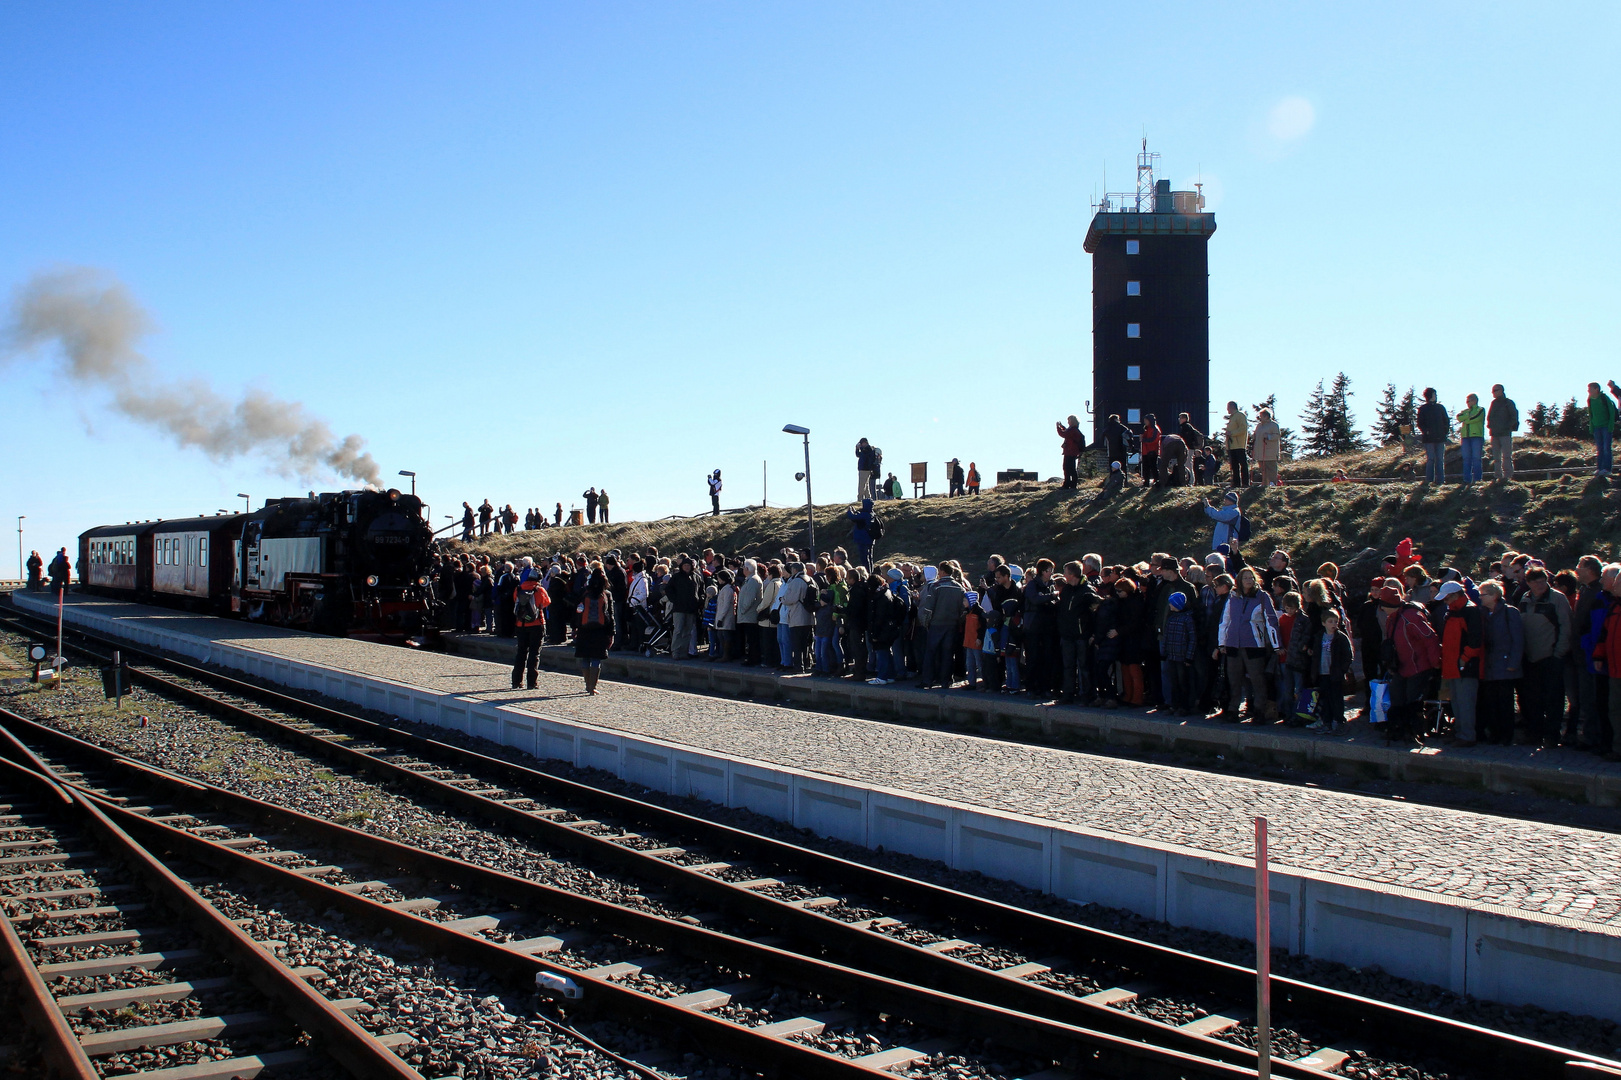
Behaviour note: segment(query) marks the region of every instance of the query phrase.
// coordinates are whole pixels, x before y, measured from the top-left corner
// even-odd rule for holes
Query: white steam
[[[134,345],[153,328],[149,317],[119,281],[96,270],[76,268],[38,273],[16,291],[0,346],[0,357],[56,347],[62,372],[75,383],[106,389],[117,412],[163,431],[182,446],[198,448],[221,462],[252,453],[263,454],[280,472],[308,480],[328,473],[377,486],[380,469],[357,434],[338,439],[325,421],[308,415],[301,403],[284,401],[262,390],[248,390],[233,404],[203,380],[165,382]]]

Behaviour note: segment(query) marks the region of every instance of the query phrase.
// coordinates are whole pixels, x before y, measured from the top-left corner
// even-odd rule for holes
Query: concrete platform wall
[[[929,858],[1070,899],[1124,909],[1171,923],[1253,940],[1253,867],[1241,861],[873,786],[854,785],[806,771],[703,752],[699,749],[356,674],[342,673],[256,651],[249,646],[216,644],[160,626],[69,609],[69,618],[95,631],[407,718],[490,739],[534,755],[600,769],[649,788],[743,808],[851,843]],[[1621,1019],[1621,932],[1568,919],[1542,917],[1381,885],[1273,866],[1270,880],[1273,945],[1357,967],[1377,965],[1390,973],[1490,999]]]

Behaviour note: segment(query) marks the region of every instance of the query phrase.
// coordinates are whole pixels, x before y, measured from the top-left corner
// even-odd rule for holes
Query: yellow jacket
[[[1228,450],[1241,449],[1247,448],[1249,431],[1248,420],[1242,409],[1234,411],[1228,415],[1226,425],[1226,440]]]
[[[1485,432],[1486,410],[1478,405],[1473,408],[1466,408],[1455,415],[1459,425],[1459,438],[1484,437]]]

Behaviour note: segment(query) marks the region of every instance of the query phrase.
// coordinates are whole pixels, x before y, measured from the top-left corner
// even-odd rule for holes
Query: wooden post
[[[59,588],[58,595],[58,615],[56,645],[55,669],[58,690],[61,685],[62,655],[63,621],[63,610],[65,602],[66,583]]]
[[[1270,913],[1266,818],[1257,816],[1254,820],[1256,852],[1255,856],[1257,1019],[1256,1049],[1258,1057],[1258,1077],[1262,1080],[1270,1080]]]

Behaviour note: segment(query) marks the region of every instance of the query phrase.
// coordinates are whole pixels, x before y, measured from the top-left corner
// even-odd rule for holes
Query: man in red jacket
[[[1055,424],[1057,433],[1062,440],[1063,468],[1063,488],[1072,489],[1078,487],[1078,464],[1080,456],[1085,450],[1086,442],[1084,434],[1081,430],[1077,416],[1071,414],[1067,419],[1069,425]]]
[[[1142,483],[1146,488],[1158,480],[1158,463],[1162,434],[1157,425],[1156,418],[1153,413],[1146,413],[1144,418],[1140,441]]]
[[[1386,740],[1415,741],[1416,721],[1421,719],[1422,703],[1429,697],[1441,659],[1440,645],[1423,607],[1408,601],[1394,579],[1388,579],[1374,597],[1386,622],[1385,642],[1394,654],[1388,667],[1390,703],[1390,718],[1387,723]]]

